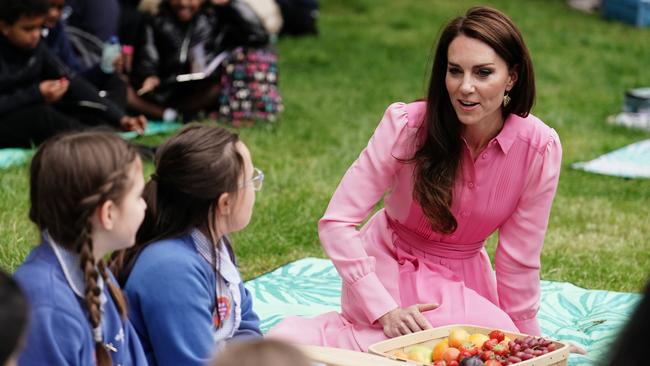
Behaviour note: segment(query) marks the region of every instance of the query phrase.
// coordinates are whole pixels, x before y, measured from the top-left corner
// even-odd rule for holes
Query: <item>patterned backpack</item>
[[[256,121],[267,122],[272,122],[276,121],[283,109],[282,99],[278,87],[278,75],[277,56],[275,52],[269,48],[238,47],[232,51],[229,57],[224,61],[220,81],[221,88],[219,99],[218,116],[220,120],[228,122],[237,127],[244,125],[253,125]]]

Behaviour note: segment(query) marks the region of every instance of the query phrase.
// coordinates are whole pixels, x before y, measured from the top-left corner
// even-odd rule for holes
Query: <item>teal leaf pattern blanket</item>
[[[588,356],[570,355],[569,366],[594,365],[607,354],[608,348],[633,311],[640,298],[638,294],[583,289],[569,283],[542,281],[542,301],[538,317],[544,336],[571,342],[588,349]],[[329,260],[314,258],[305,258],[285,265],[275,270],[247,282],[246,286],[254,298],[254,308],[262,320],[261,328],[265,333],[274,325],[287,316],[294,315],[311,317],[328,311],[340,311],[340,297],[341,279]]]

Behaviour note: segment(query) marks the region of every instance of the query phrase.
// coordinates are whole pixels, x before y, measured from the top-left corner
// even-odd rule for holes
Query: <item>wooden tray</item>
[[[373,344],[369,348],[369,353],[389,358],[395,360],[408,361],[394,356],[390,352],[406,347],[416,345],[421,345],[429,347],[433,347],[444,338],[448,337],[450,330],[454,328],[464,328],[469,334],[478,333],[486,334],[495,329],[461,324],[457,324],[434,328],[394,338]],[[553,341],[556,347],[554,351],[550,352],[545,355],[536,357],[516,364],[518,366],[564,366],[568,365],[569,346],[563,342]],[[513,339],[529,336],[525,334],[503,331],[507,337]],[[420,365],[430,365],[432,364],[408,360],[409,363]]]
[[[348,350],[329,347],[297,345],[302,352],[306,354],[309,359],[327,366],[405,366],[404,362],[393,360],[375,355]]]

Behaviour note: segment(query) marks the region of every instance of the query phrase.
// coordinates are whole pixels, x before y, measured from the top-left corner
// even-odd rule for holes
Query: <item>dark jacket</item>
[[[0,35],[0,116],[23,108],[27,108],[33,105],[45,103],[39,89],[40,81],[57,79],[63,77],[70,79],[70,86],[63,98],[58,104],[66,104],[65,107],[76,107],[85,108],[86,112],[97,115],[98,119],[104,120],[115,126],[119,126],[120,119],[125,115],[124,111],[110,101],[98,96],[98,91],[82,78],[74,76],[70,69],[48,49],[44,42],[40,42],[35,50],[23,50],[12,46],[5,37]]]
[[[147,20],[146,26],[136,52],[135,73],[137,78],[136,83],[141,82],[149,76],[157,76],[163,81],[173,78],[177,75],[191,72],[192,52],[198,48],[202,49],[205,61],[208,63],[223,51],[239,46],[262,46],[267,44],[269,39],[266,31],[259,19],[247,4],[236,0],[232,0],[228,5],[220,6],[205,5],[194,17],[189,23],[179,23],[167,0],[161,3],[158,15]]]

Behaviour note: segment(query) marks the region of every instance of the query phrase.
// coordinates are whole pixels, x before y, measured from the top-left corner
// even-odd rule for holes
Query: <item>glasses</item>
[[[245,187],[249,184],[253,184],[252,185],[255,191],[260,191],[262,187],[264,179],[264,174],[260,169],[256,168],[254,168],[254,172],[252,178],[244,182],[241,187]]]

